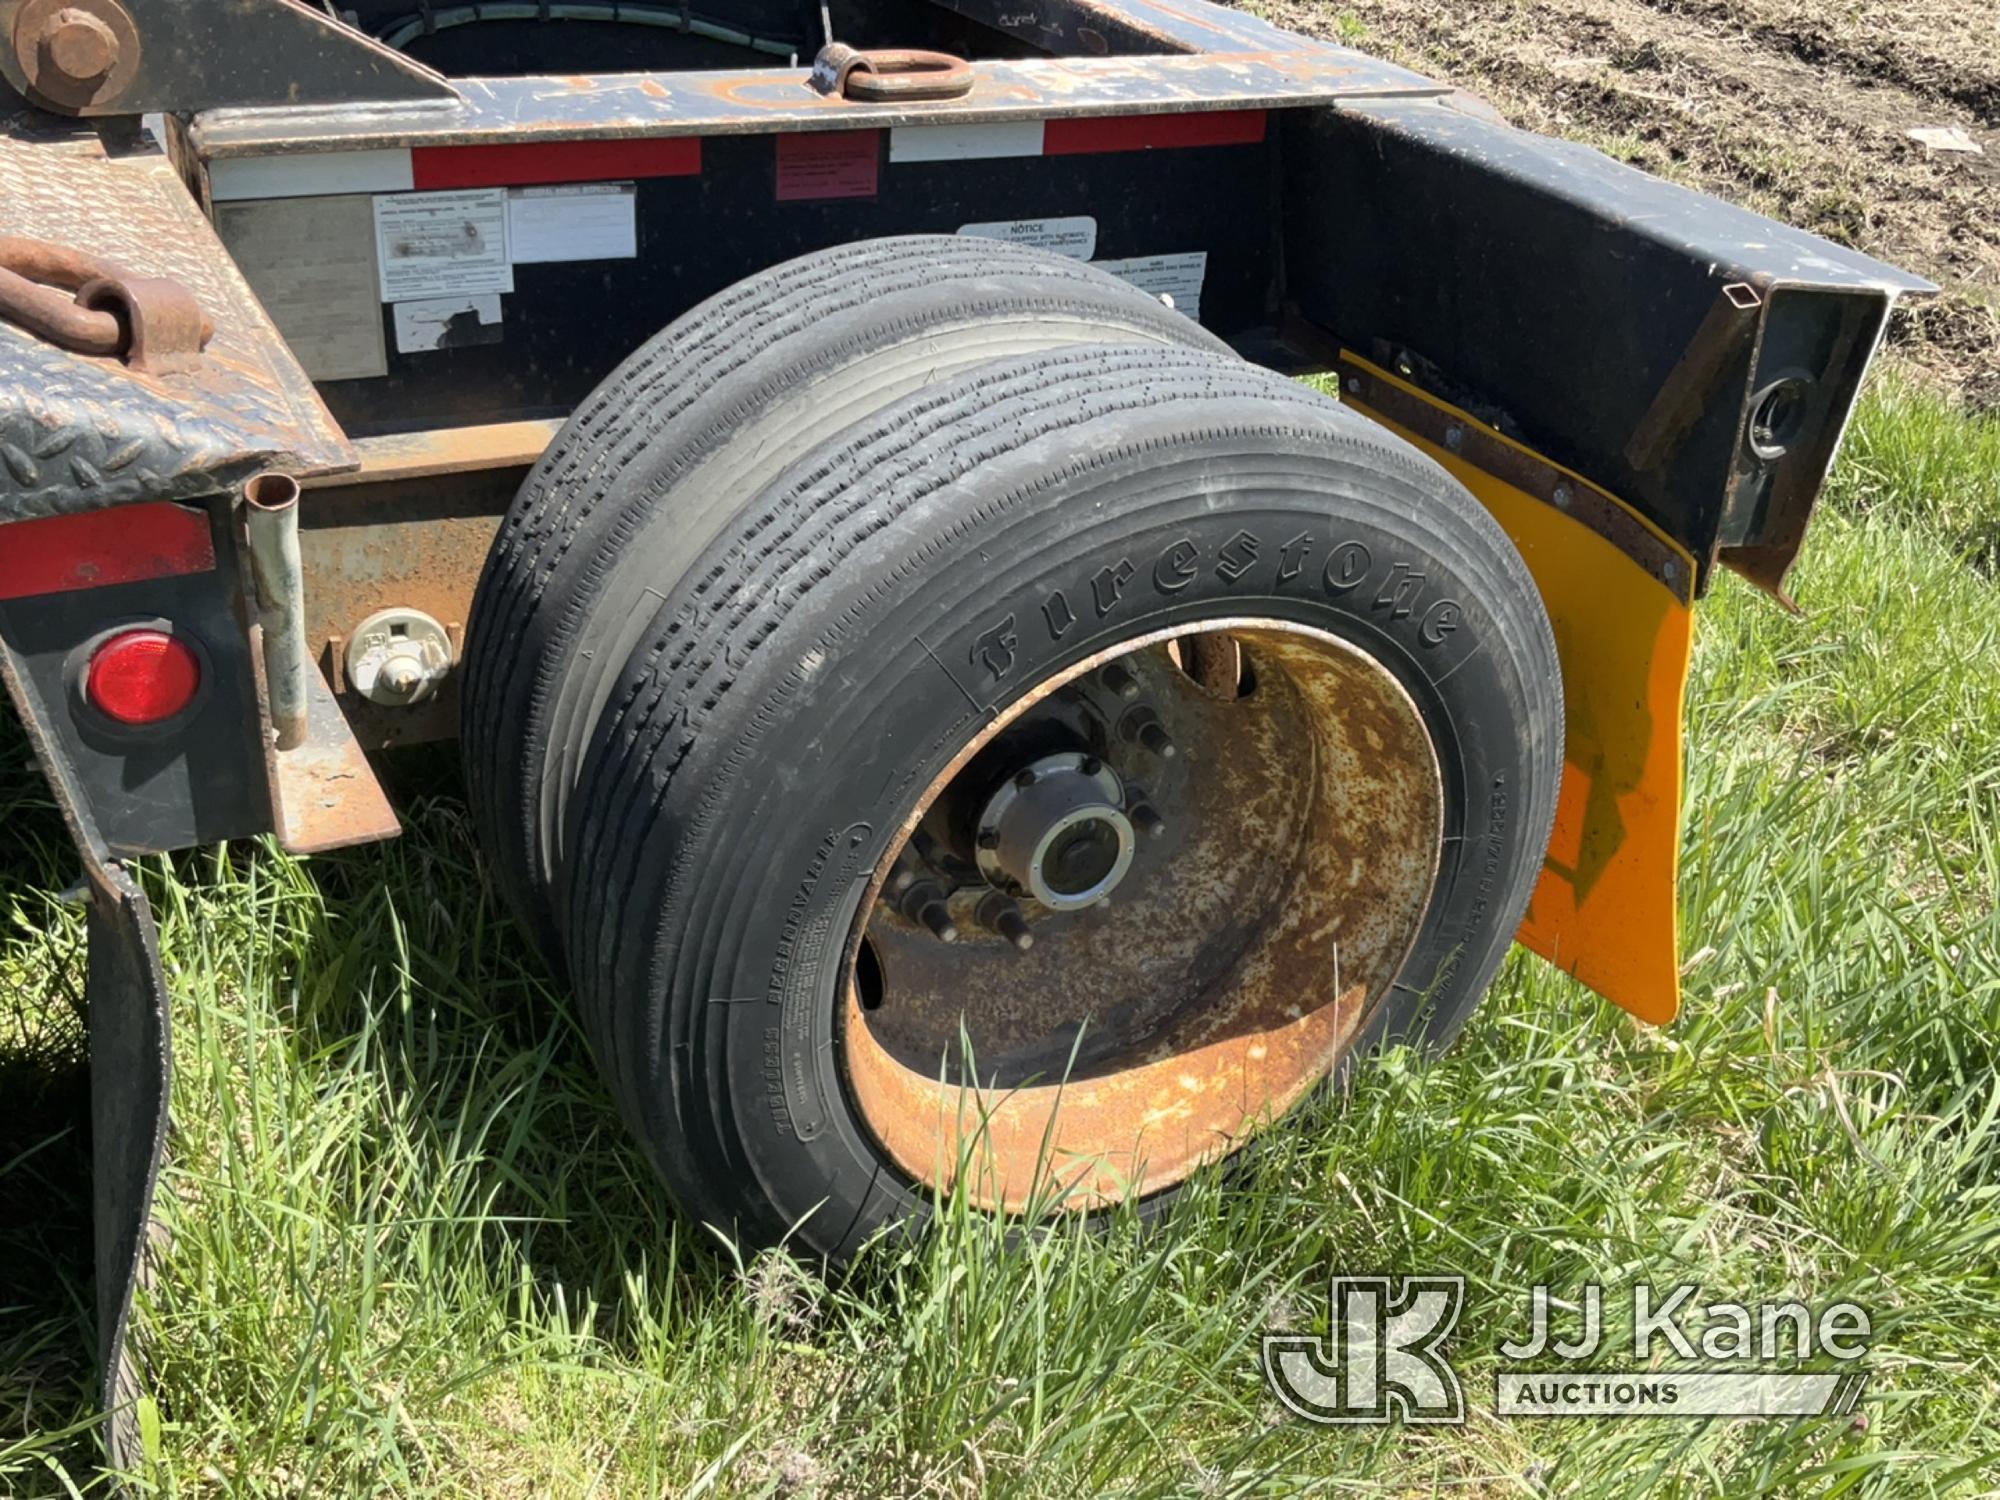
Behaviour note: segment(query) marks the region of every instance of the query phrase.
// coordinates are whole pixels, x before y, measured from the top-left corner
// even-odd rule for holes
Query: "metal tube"
[[[295,749],[306,737],[308,717],[307,674],[313,670],[306,644],[301,555],[298,536],[299,483],[286,474],[267,472],[252,477],[244,486],[246,536],[256,597],[270,721],[278,750]]]

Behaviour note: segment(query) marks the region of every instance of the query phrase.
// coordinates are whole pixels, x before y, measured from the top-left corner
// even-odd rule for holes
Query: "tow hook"
[[[858,102],[902,102],[961,98],[970,92],[975,79],[968,61],[944,53],[914,49],[860,50],[842,43],[829,43],[816,55],[810,84],[819,93]]]

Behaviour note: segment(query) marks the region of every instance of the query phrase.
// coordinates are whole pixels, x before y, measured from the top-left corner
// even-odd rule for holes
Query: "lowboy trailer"
[[[486,861],[526,934],[575,995],[608,1087],[681,1209],[730,1233],[840,1258],[953,1187],[995,1213],[1159,1203],[1372,1044],[1449,1040],[1516,939],[1648,1022],[1676,1014],[1681,712],[1694,605],[1724,566],[1778,598],[1893,301],[1929,285],[1846,249],[1506,123],[1474,96],[1197,0],[357,0],[0,0],[0,669],[87,870],[98,1294],[111,1461],[132,1466],[141,1371],[124,1337],[165,1139],[171,1043],[154,926],[132,857],[266,832],[303,853],[396,835],[369,751],[457,735]]]

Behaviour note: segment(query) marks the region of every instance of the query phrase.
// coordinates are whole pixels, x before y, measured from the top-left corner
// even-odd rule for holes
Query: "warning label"
[[[797,201],[823,199],[876,198],[879,189],[880,131],[863,130],[827,133],[781,134],[776,139],[776,201]]]
[[[1198,321],[1200,317],[1200,300],[1206,269],[1207,251],[1097,261],[1093,264],[1159,297],[1177,310]]]
[[[1095,254],[1097,242],[1097,223],[1093,216],[1061,217],[975,223],[961,226],[957,233],[962,236],[981,237],[1036,247],[1056,254],[1087,261]]]

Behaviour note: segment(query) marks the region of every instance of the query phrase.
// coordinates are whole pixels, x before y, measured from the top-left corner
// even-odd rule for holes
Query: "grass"
[[[1689,725],[1686,1014],[1669,1030],[1646,1030],[1518,952],[1458,1048],[1438,1062],[1390,1053],[1279,1135],[1249,1177],[1200,1181],[1162,1232],[1008,1242],[959,1210],[920,1246],[886,1247],[833,1286],[779,1253],[747,1262],[666,1208],[595,1080],[574,1022],[482,885],[448,765],[422,769],[401,843],[304,861],[248,844],[148,866],[176,1003],[179,1061],[165,1251],[142,1315],[161,1419],[147,1491],[175,1495],[1412,1495],[1975,1495],[2000,1491],[2000,619],[1995,607],[1996,433],[1893,375],[1874,384],[1796,582],[1803,622],[1726,579],[1702,610]],[[79,1198],[81,918],[56,893],[72,874],[44,794],[12,742],[0,778],[6,836],[0,981],[22,999],[0,1036],[0,1487],[24,1494],[102,1492],[88,1386],[87,1205]],[[1522,1329],[1526,1285],[1699,1281],[1707,1298],[1782,1294],[1865,1305],[1875,1326],[1864,1422],[1502,1422],[1489,1415],[1497,1343]],[[1271,1326],[1322,1327],[1331,1268],[1461,1273],[1470,1299],[1452,1347],[1475,1409],[1464,1429],[1323,1429],[1283,1417],[1258,1375],[1258,1334]]]

